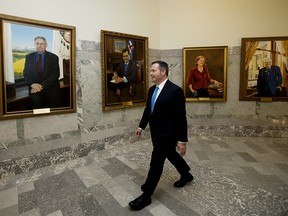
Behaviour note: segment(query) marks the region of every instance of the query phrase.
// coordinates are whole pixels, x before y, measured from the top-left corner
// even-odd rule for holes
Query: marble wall
[[[0,122],[0,178],[49,165],[59,163],[89,154],[91,151],[123,145],[128,142],[134,142],[139,141],[133,135],[143,111],[143,107],[136,107],[102,112],[101,60],[100,43],[89,41],[78,41],[76,53],[77,113],[45,116],[21,119],[6,120]],[[270,103],[250,101],[239,101],[240,63],[240,47],[228,47],[228,64],[227,77],[228,93],[226,102],[187,102],[186,106],[189,129],[189,136],[243,136],[288,137],[288,111],[287,102],[274,102]],[[183,84],[182,55],[182,49],[172,50],[154,50],[150,49],[149,54],[149,62],[161,59],[167,62],[170,67],[169,79],[180,86]],[[141,139],[149,139],[149,130],[145,131]]]

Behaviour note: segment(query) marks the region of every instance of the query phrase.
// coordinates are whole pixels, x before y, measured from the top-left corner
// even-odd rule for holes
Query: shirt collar
[[[43,60],[44,56],[44,53],[37,53],[37,59],[39,56],[40,55]]]
[[[165,79],[162,83],[158,85],[159,90],[162,90],[164,86],[168,79],[169,78]]]

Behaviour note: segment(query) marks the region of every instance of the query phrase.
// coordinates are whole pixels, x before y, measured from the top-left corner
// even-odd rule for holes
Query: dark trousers
[[[180,155],[177,151],[176,153],[176,148],[174,147],[167,151],[163,151],[163,149],[159,149],[155,148],[153,149],[150,164],[150,168],[145,183],[141,186],[142,192],[150,196],[153,194],[156,187],[160,179],[161,175],[163,171],[164,163],[166,158],[171,162],[180,174],[181,176],[183,175],[187,175],[187,174],[190,170],[190,168],[186,162]]]
[[[210,97],[208,90],[209,89],[204,89],[200,88],[202,89],[197,90],[198,97]]]
[[[44,89],[40,92],[34,93],[30,95],[32,103],[32,109],[49,108],[56,108],[61,107],[61,94],[60,87],[58,83],[47,89]]]
[[[116,92],[118,88],[120,90],[121,90],[130,86],[131,84],[121,82],[123,83],[114,84],[116,83],[114,83],[108,82],[108,89],[113,90],[111,91]]]

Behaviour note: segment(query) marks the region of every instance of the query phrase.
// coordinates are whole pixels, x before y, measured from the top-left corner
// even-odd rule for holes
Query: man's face
[[[130,60],[130,56],[128,52],[129,51],[127,51],[123,53],[122,56],[123,60],[125,63],[129,61]]]
[[[266,68],[270,68],[272,64],[272,62],[271,61],[267,61],[266,63],[265,61],[265,66]]]
[[[47,46],[46,42],[42,39],[36,39],[35,43],[34,44],[36,49],[38,53],[42,53],[45,52],[45,51],[47,47]]]
[[[158,85],[159,84],[166,78],[165,73],[165,71],[160,71],[159,68],[159,64],[155,63],[156,64],[151,65],[150,74],[152,82]]]

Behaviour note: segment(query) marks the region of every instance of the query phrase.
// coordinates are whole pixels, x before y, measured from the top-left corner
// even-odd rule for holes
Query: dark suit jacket
[[[151,86],[148,92],[148,97],[143,115],[139,125],[140,128],[145,129],[149,122],[153,146],[163,149],[167,149],[168,144],[173,147],[176,146],[178,141],[187,142],[187,124],[185,104],[185,98],[183,90],[178,86],[171,82],[172,81],[167,80],[155,103],[153,113],[151,113],[151,99],[156,86]]]
[[[135,78],[138,68],[135,62],[131,61],[130,60],[127,68],[127,73],[125,74],[124,64],[126,63],[122,62],[121,62],[116,70],[116,71],[118,75],[118,76],[122,78],[124,76],[126,77],[129,83],[133,83],[135,82]]]
[[[282,75],[279,67],[277,66],[271,66],[270,68],[269,77],[266,76],[266,69],[265,67],[261,69],[260,69],[257,82],[257,86],[259,93],[259,95],[265,96],[274,96],[276,93],[276,88],[277,86],[281,86],[282,80]]]
[[[25,81],[29,86],[30,87],[32,83],[37,83],[41,84],[44,88],[45,89],[47,89],[52,86],[56,83],[58,83],[58,81],[60,74],[59,64],[59,60],[58,56],[50,52],[46,51],[45,50],[44,67],[44,73],[42,77],[38,76],[37,72],[36,71],[36,60],[37,52],[29,53],[31,54],[26,55],[26,59],[25,63],[24,74]]]

